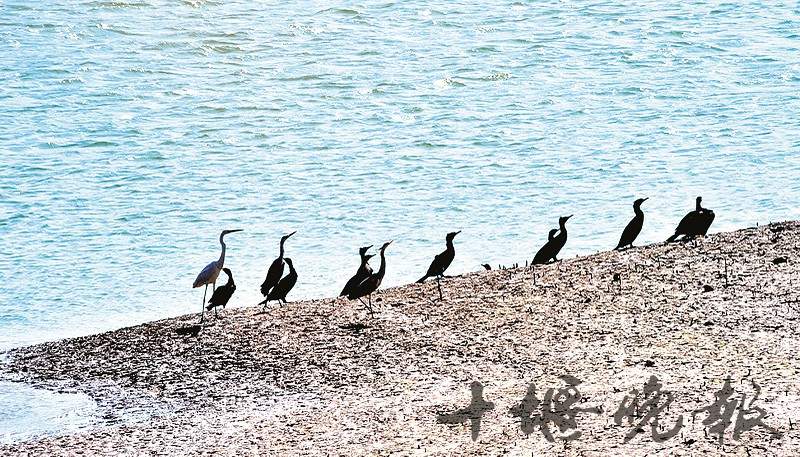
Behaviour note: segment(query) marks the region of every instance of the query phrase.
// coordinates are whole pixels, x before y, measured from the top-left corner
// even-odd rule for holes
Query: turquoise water
[[[485,262],[509,264],[531,258],[561,214],[573,214],[565,257],[613,248],[638,196],[648,196],[645,227],[638,243],[663,240],[700,194],[718,216],[711,232],[800,217],[800,48],[800,11],[795,3],[731,2],[373,2],[367,3],[212,1],[0,1],[0,252],[0,349],[99,331],[199,310],[202,291],[190,289],[197,272],[218,256],[217,234],[224,228],[245,228],[245,232],[230,235],[227,263],[238,281],[234,307],[259,301],[258,289],[283,233],[299,231],[286,245],[301,277],[290,298],[333,296],[357,267],[357,246],[395,239],[388,251],[387,287],[417,280],[444,245],[445,232],[461,229],[452,274],[476,270]]]

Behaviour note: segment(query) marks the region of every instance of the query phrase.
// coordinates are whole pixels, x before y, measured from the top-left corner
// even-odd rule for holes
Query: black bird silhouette
[[[369,255],[365,253],[373,246],[371,245],[359,249],[359,253],[361,261],[360,265],[357,271],[348,281],[338,296],[346,296],[362,281],[373,272],[373,271],[368,262],[370,258],[374,257],[374,255]]]
[[[289,272],[285,277],[281,278],[277,285],[270,291],[266,299],[259,304],[266,305],[270,301],[276,300],[285,304],[287,303],[286,298],[287,294],[292,290],[296,283],[298,276],[293,266],[292,260],[289,257],[284,259],[289,268]]]
[[[236,289],[233,276],[231,270],[227,268],[223,268],[222,271],[229,277],[225,285],[216,288],[208,302],[206,309],[211,311],[213,308],[216,318],[217,314],[217,307],[221,307],[224,309]]]
[[[682,235],[686,240],[700,235],[705,236],[715,217],[714,211],[701,207],[702,197],[698,196],[696,199],[696,209],[686,214],[680,222],[673,235],[667,239],[667,243],[676,241],[678,237]]]
[[[567,241],[567,231],[565,225],[568,219],[572,217],[571,215],[559,218],[559,226],[558,235],[553,236],[556,230],[551,230],[549,233],[549,239],[536,254],[533,260],[533,264],[544,264],[550,261],[550,260],[557,261],[557,256]]]
[[[352,300],[359,299],[367,308],[371,315],[373,311],[371,300],[371,294],[377,290],[380,285],[385,274],[386,268],[385,249],[394,241],[392,240],[383,244],[379,251],[381,260],[381,264],[378,271],[369,275],[348,294],[348,299]],[[368,295],[369,304],[364,303],[361,298]]]
[[[488,264],[482,264],[482,266],[486,271],[491,270],[491,266]]]
[[[276,285],[283,275],[284,267],[284,244],[287,239],[297,232],[295,231],[282,237],[280,243],[279,255],[272,263],[269,268],[265,279],[260,288],[261,293],[264,297],[268,296],[270,290]]]
[[[455,254],[453,240],[461,231],[451,232],[446,235],[446,250],[435,256],[426,273],[427,274],[415,282],[422,283],[429,277],[436,277],[437,281],[437,286],[439,293],[439,299],[442,299],[440,280],[444,275],[444,273],[453,261]]]
[[[445,270],[449,267],[453,260],[455,255],[455,251],[453,243],[453,240],[460,231],[451,232],[446,235],[446,249],[435,256],[426,273],[423,277],[416,281],[418,284],[423,282],[430,277],[440,277],[444,275]]]
[[[619,250],[627,246],[633,248],[633,243],[640,233],[643,226],[644,218],[644,214],[641,209],[641,204],[649,198],[640,198],[634,201],[633,206],[635,216],[630,221],[624,229],[618,244],[615,249]]]

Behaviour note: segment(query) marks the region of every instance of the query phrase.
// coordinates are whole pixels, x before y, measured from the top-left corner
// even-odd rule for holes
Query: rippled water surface
[[[445,232],[461,229],[452,274],[479,269],[482,262],[507,264],[531,258],[560,214],[573,214],[565,257],[612,248],[631,214],[631,200],[649,195],[640,243],[663,240],[699,194],[718,215],[712,232],[800,216],[800,19],[795,2],[511,2],[373,2],[363,3],[248,1],[0,1],[0,341],[1,348],[98,331],[198,310],[202,292],[190,287],[201,267],[218,256],[217,234],[225,227],[247,230],[230,236],[227,263],[239,283],[233,305],[252,304],[261,298],[257,290],[284,232],[299,230],[286,246],[301,275],[291,299],[335,295],[358,264],[356,247],[391,240],[386,286],[415,281],[442,247]]]

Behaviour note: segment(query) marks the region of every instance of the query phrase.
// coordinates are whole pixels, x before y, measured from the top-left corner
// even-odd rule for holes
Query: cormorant
[[[224,236],[230,233],[242,231],[242,229],[236,229],[232,230],[223,230],[218,238],[221,245],[221,253],[219,259],[211,262],[202,270],[193,283],[193,288],[196,288],[205,285],[204,295],[202,300],[201,313],[201,324],[204,320],[204,309],[206,302],[207,286],[212,283],[212,293],[216,289],[215,284],[218,276],[224,265],[226,250],[226,245],[224,241]]]
[[[353,289],[355,287],[374,271],[372,269],[368,262],[370,258],[374,257],[374,255],[369,255],[365,253],[373,246],[371,245],[359,249],[359,253],[361,260],[360,266],[357,271],[348,281],[338,296],[347,296]]]
[[[436,277],[438,290],[439,290],[440,300],[442,299],[440,280],[444,275],[445,270],[449,267],[453,260],[455,255],[453,240],[460,231],[451,232],[446,235],[446,250],[435,256],[426,273],[423,277],[416,281],[418,283],[423,283],[428,277]]]
[[[696,199],[696,209],[686,214],[680,222],[673,235],[667,239],[667,243],[674,242],[679,236],[683,235],[685,239],[693,238],[699,235],[705,236],[715,217],[714,211],[701,207],[702,197],[698,196]]]
[[[649,198],[640,198],[634,201],[633,206],[635,216],[630,221],[624,229],[618,244],[615,250],[619,250],[627,246],[633,248],[633,243],[638,236],[643,226],[644,218],[644,214],[641,209],[641,204]]]
[[[392,240],[383,244],[379,251],[381,260],[381,264],[378,271],[369,275],[348,294],[348,299],[352,300],[358,299],[367,307],[372,315],[371,294],[378,289],[385,274],[386,268],[385,249],[394,241]],[[368,295],[369,305],[365,304],[361,298]]]
[[[267,297],[270,291],[279,281],[283,275],[284,267],[284,244],[287,239],[297,232],[296,231],[284,236],[280,239],[280,245],[279,255],[272,263],[269,268],[265,279],[261,286],[260,290],[263,296]]]
[[[208,302],[209,303],[206,307],[207,310],[214,310],[215,318],[217,315],[217,310],[216,308],[220,306],[224,308],[236,289],[236,287],[231,270],[227,268],[222,269],[228,277],[226,284],[216,289],[212,295]]]
[[[287,303],[286,298],[287,294],[292,290],[296,283],[298,276],[290,258],[285,258],[284,260],[289,268],[289,273],[279,281],[277,285],[271,290],[265,300],[260,303],[265,305],[270,301],[276,300],[285,304]]]
[[[542,246],[533,259],[533,264],[544,264],[551,260],[558,261],[557,256],[567,241],[567,231],[565,225],[567,220],[573,216],[571,215],[559,218],[559,226],[558,235],[554,236],[555,230],[550,230],[548,242]]]

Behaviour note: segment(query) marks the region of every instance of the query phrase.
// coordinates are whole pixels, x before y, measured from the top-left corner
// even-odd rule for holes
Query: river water
[[[647,195],[645,226],[638,243],[664,240],[698,195],[718,214],[711,232],[800,217],[800,11],[794,2],[564,1],[405,2],[239,1],[0,1],[0,253],[0,349],[105,330],[199,310],[202,291],[190,289],[196,274],[219,254],[218,233],[227,227],[246,230],[229,236],[227,263],[239,284],[232,306],[252,304],[261,299],[258,289],[283,233],[299,231],[286,245],[301,277],[289,299],[334,296],[358,265],[357,247],[391,240],[385,286],[408,283],[421,276],[449,230],[464,230],[456,240],[457,255],[449,274],[477,270],[483,262],[509,264],[531,258],[561,215],[574,213],[563,257],[611,249],[631,214],[631,200]]]

